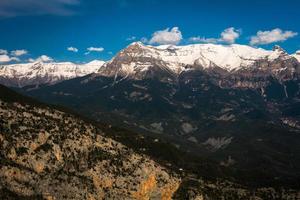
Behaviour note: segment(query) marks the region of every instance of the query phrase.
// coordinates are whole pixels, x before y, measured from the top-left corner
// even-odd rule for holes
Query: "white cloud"
[[[28,53],[28,51],[23,49],[21,50],[17,50],[11,51],[11,55],[16,56],[16,57],[24,55]]]
[[[54,60],[50,57],[46,55],[43,55],[38,58],[38,59],[43,62],[50,62]]]
[[[3,49],[0,49],[0,55],[7,54],[8,54],[8,51]]]
[[[177,44],[182,40],[182,36],[181,32],[178,27],[174,27],[171,29],[167,28],[167,29],[157,31],[152,34],[152,38],[149,41],[150,44]]]
[[[10,62],[11,60],[9,56],[7,55],[0,55],[0,62],[2,63],[6,62]]]
[[[233,27],[232,27],[225,29],[221,34],[221,38],[219,39],[223,42],[231,44],[236,42],[234,41],[239,38],[240,34],[240,30],[237,30]]]
[[[284,31],[278,28],[277,28],[270,31],[258,31],[256,35],[251,37],[250,42],[251,45],[255,45],[268,44],[276,42],[281,42],[293,37],[299,34],[297,32],[289,31]]]
[[[30,58],[28,61],[31,62],[50,62],[54,60],[50,57],[46,55],[43,55],[35,59]]]
[[[68,47],[67,50],[73,52],[78,52],[78,49],[74,47]]]
[[[236,40],[240,37],[241,31],[234,28],[235,27],[230,27],[221,32],[221,33],[219,38],[208,38],[197,36],[198,37],[193,37],[189,38],[189,41],[192,42],[211,43],[226,43],[231,44],[235,43]]]
[[[87,48],[87,51],[92,52],[100,52],[104,51],[104,48],[102,47],[91,47]]]
[[[0,49],[0,63],[6,63],[14,61],[20,61],[19,57],[18,59],[17,57],[21,55],[24,55],[24,51],[26,51],[27,54],[27,51],[26,50],[16,50],[11,52],[11,55],[13,56],[8,55],[8,51],[3,49]]]
[[[0,63],[5,63],[13,61],[19,61],[19,59],[15,57],[11,57],[7,55],[0,55]]]

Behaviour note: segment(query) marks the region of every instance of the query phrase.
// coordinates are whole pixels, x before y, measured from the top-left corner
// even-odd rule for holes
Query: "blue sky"
[[[62,61],[87,62],[96,59],[108,60],[121,49],[132,42],[141,40],[154,45],[163,44],[183,44],[212,42],[226,44],[236,43],[245,44],[271,49],[273,45],[278,44],[291,53],[300,49],[300,15],[299,11],[300,1],[294,0],[277,1],[273,0],[246,0],[242,1],[234,0],[167,0],[161,1],[155,0],[32,0],[0,0],[0,62],[5,63],[18,61],[23,62],[36,59],[42,55],[39,59]]]

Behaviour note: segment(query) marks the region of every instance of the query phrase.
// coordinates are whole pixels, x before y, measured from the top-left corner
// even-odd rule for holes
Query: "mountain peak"
[[[128,51],[130,52],[135,51],[133,52],[140,51],[146,49],[148,49],[148,46],[147,46],[141,42],[139,41],[135,41],[137,42],[134,42],[130,44],[124,49],[119,52],[128,52]]]
[[[278,45],[274,45],[273,50],[274,51],[282,52],[282,53],[286,54],[287,53],[283,48]]]
[[[140,47],[145,46],[142,42],[138,41],[134,41],[136,42],[132,42],[132,43],[128,45],[128,47],[133,46],[139,46]]]

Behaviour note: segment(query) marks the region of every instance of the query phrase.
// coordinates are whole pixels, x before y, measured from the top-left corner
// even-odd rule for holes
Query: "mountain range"
[[[22,87],[30,85],[34,85],[36,86],[46,84],[53,84],[57,83],[61,81],[83,76],[93,73],[96,71],[98,71],[105,62],[99,60],[95,60],[85,64],[77,64],[69,62],[56,62],[46,63],[41,61],[37,62],[30,63],[18,64],[6,65],[0,66],[0,82],[5,85],[12,87]]]
[[[183,73],[192,70],[197,70],[201,69],[207,71],[214,69],[222,70],[228,73],[233,74],[245,71],[259,70],[273,75],[280,74],[282,70],[292,70],[276,67],[276,62],[290,61],[292,65],[300,61],[300,53],[298,50],[295,54],[289,55],[280,46],[274,46],[273,51],[270,51],[259,48],[255,48],[245,45],[240,45],[236,44],[230,45],[202,44],[198,44],[182,46],[168,45],[155,46],[145,45],[140,42],[135,42],[119,52],[114,58],[107,62],[95,60],[85,64],[77,64],[70,62],[53,62],[47,63],[39,62],[20,64],[2,65],[0,68],[0,81],[2,84],[14,87],[22,87],[30,85],[45,84],[54,84],[64,80],[87,75],[93,73],[103,76],[120,76],[138,79],[146,78],[151,75],[155,71],[159,71],[163,73],[169,74],[169,76],[178,76]],[[273,64],[273,68],[268,67]]]
[[[151,136],[166,141],[180,151],[185,152],[189,159],[184,159],[183,169],[188,169],[200,177],[210,176],[215,178],[223,176],[228,180],[252,187],[269,187],[300,188],[300,57],[299,51],[291,55],[279,46],[274,46],[273,50],[266,50],[243,45],[196,44],[183,46],[168,45],[156,46],[145,45],[136,41],[119,52],[110,61],[84,65],[48,63],[36,63],[0,66],[0,83],[10,87],[17,91],[47,103],[68,107],[98,123],[103,123],[147,136]],[[204,163],[210,163],[211,168],[204,167]],[[222,168],[222,176],[217,170]]]

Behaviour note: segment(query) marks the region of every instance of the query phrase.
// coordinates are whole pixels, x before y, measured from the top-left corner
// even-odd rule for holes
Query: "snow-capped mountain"
[[[278,60],[285,61],[290,59],[293,60],[295,56],[288,55],[283,49],[276,45],[272,50],[265,50],[260,48],[256,48],[245,45],[231,44],[233,45],[203,44],[197,44],[182,46],[167,45],[157,46],[156,47],[143,44],[139,42],[134,42],[126,48],[118,53],[111,61],[106,63],[99,71],[100,75],[111,76],[131,76],[136,78],[140,78],[152,74],[156,71],[162,71],[176,75],[191,69],[198,69],[200,68],[206,70],[216,67],[228,72],[234,72],[247,69],[252,70],[261,67],[259,63],[268,63],[268,65]]]
[[[8,65],[0,66],[0,83],[10,86],[17,87],[21,87],[29,85],[52,84],[65,80],[83,76],[97,72],[98,76],[129,78],[141,80],[155,77],[161,80],[177,79],[181,74],[196,70],[206,72],[218,77],[223,82],[232,79],[236,80],[238,76],[243,79],[251,79],[271,76],[280,79],[291,79],[300,75],[300,52],[290,55],[280,47],[276,46],[271,50],[265,50],[261,48],[256,48],[245,45],[231,44],[233,45],[207,44],[195,44],[182,46],[168,45],[155,46],[145,45],[140,42],[134,42],[121,51],[108,62],[96,60],[86,64],[75,64],[70,62],[56,63],[44,63],[40,62],[34,63]],[[236,87],[237,82],[228,85]]]
[[[6,65],[0,66],[0,83],[4,84],[8,86],[17,87],[21,87],[29,85],[49,84],[53,84],[61,81],[83,76],[93,73],[97,71],[102,67],[105,62],[99,60],[95,60],[85,64],[77,64],[70,62],[50,62],[52,63],[39,62],[31,63]]]

